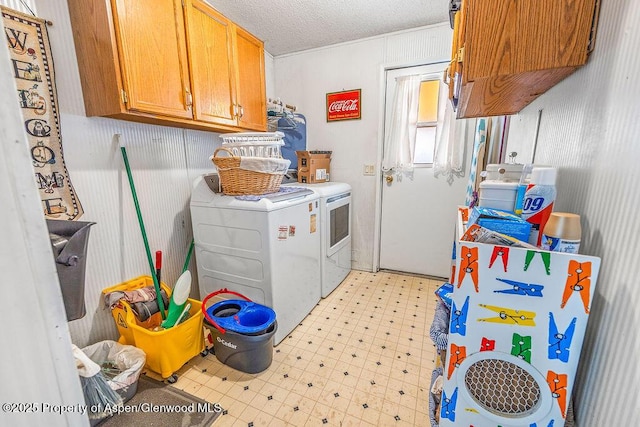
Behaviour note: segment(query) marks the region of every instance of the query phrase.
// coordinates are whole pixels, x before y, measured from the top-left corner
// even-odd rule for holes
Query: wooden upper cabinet
[[[184,118],[192,118],[190,94],[191,86],[189,78],[182,6],[181,0],[117,0],[113,2],[114,18],[124,93],[128,109],[133,111]]]
[[[193,87],[195,119],[199,120],[233,126],[237,125],[237,117],[234,107],[236,97],[233,52],[233,23],[202,1],[193,0],[187,3],[187,35],[189,50],[192,54],[191,59],[191,75]]]
[[[454,32],[453,58],[449,73],[454,88],[451,95],[457,99],[457,118],[503,115],[517,113],[536,98],[586,63],[597,23],[597,0],[463,0]]]
[[[245,60],[249,63],[256,62],[262,65],[251,69],[259,74],[245,78],[245,70],[238,71],[238,52],[247,53],[245,48],[236,48],[238,31],[246,33],[201,0],[68,0],[69,8],[87,115],[108,117],[157,124],[223,132],[250,130],[266,130],[266,105],[264,85],[264,51],[262,42],[250,36],[259,48],[252,51],[254,58]],[[253,95],[242,105],[238,97],[249,92]],[[252,117],[246,124],[241,116],[244,109],[244,117]],[[256,86],[263,89],[256,92]]]
[[[265,74],[264,52],[263,43],[252,35],[236,26],[236,48],[237,92],[237,102],[239,109],[239,127],[256,130],[267,130],[267,116],[261,112],[266,111],[266,98],[265,79],[259,77]]]
[[[192,54],[191,59],[191,73],[194,95],[194,109],[196,119],[216,123],[234,126],[244,129],[264,131],[266,127],[266,99],[263,43],[210,7],[206,2],[199,0],[189,0],[187,4],[187,35],[189,50]]]

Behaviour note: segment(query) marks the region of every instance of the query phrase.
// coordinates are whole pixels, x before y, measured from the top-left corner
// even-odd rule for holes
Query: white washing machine
[[[335,182],[326,182],[315,184],[304,184],[296,183],[286,184],[286,186],[295,186],[312,189],[320,197],[321,264],[321,296],[325,298],[344,280],[351,270],[351,218],[352,214],[351,203],[351,186],[345,183]]]
[[[320,299],[320,264],[319,199],[317,194],[307,189],[267,196],[256,200],[245,200],[215,192],[214,174],[201,176],[195,181],[190,204],[200,293],[202,298],[217,290],[224,288],[241,293],[253,301],[273,308],[277,315],[278,328],[274,336],[274,346],[283,340],[311,311]]]

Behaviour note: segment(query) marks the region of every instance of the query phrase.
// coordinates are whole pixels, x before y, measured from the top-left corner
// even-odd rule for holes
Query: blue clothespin
[[[542,297],[542,291],[544,288],[544,286],[536,284],[527,284],[527,283],[504,279],[497,278],[497,280],[512,286],[512,289],[499,290],[493,291],[496,293],[500,293],[518,295],[527,296]]]

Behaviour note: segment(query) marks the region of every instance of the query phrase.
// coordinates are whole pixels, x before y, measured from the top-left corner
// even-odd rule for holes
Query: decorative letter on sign
[[[10,51],[11,69],[15,79],[17,90],[17,98],[22,111],[25,131],[27,135],[37,186],[40,192],[44,214],[47,218],[73,220],[77,219],[84,213],[70,181],[63,157],[53,65],[45,21],[1,6],[5,36]]]

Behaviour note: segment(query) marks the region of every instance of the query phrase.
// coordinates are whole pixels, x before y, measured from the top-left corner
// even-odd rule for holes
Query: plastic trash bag
[[[88,407],[90,420],[97,420],[97,422],[108,415],[107,408],[121,406],[123,403],[123,399],[119,392],[113,389],[102,374],[101,366],[92,360],[81,350],[76,346],[72,344],[72,350],[79,376],[85,401]]]
[[[106,340],[83,348],[82,352],[86,354],[91,360],[101,366],[102,372],[111,388],[121,394],[125,399],[133,396],[137,387],[137,381],[146,361],[146,354],[140,349],[133,346],[120,344],[114,341]],[[134,386],[132,392],[133,393],[129,393],[129,387]]]

